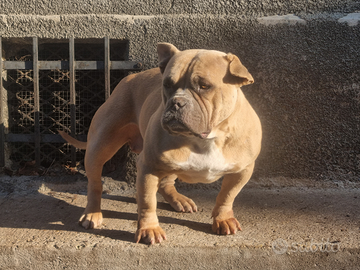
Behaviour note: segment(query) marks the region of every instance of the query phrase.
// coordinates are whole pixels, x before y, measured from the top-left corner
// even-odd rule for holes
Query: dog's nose
[[[177,110],[178,110],[186,105],[187,103],[186,99],[183,97],[174,97],[172,100],[173,107]]]

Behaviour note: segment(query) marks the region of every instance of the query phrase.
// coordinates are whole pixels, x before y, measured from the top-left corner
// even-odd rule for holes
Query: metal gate
[[[75,40],[71,38],[67,40],[61,40],[62,47],[48,40],[42,40],[39,48],[39,39],[35,37],[31,39],[31,49],[20,49],[21,53],[12,58],[6,57],[6,50],[12,50],[10,43],[3,47],[4,39],[0,38],[0,69],[2,76],[0,83],[0,149],[0,166],[4,166],[6,157],[15,162],[22,160],[35,160],[37,167],[42,163],[50,163],[55,160],[63,162],[71,161],[73,167],[76,161],[83,158],[83,153],[65,144],[61,137],[57,133],[58,129],[65,130],[75,137],[85,137],[92,117],[96,110],[110,95],[116,84],[131,71],[141,70],[141,63],[133,61],[127,61],[127,42],[107,39],[99,40]],[[6,144],[10,150],[10,154],[5,154]],[[91,51],[91,44],[95,44]],[[114,48],[119,44],[120,48]],[[46,49],[44,44],[49,45]],[[115,56],[120,53],[121,57]]]

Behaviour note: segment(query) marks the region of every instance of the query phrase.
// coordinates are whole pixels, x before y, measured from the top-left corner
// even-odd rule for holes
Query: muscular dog
[[[88,179],[88,203],[79,223],[86,228],[94,228],[99,226],[103,219],[100,207],[102,190],[101,175],[103,166],[125,143],[129,143],[131,150],[139,154],[137,164],[137,178],[136,182],[138,210],[138,226],[135,238],[136,242],[142,241],[152,244],[166,239],[165,233],[159,225],[156,210],[156,194],[158,190],[176,211],[197,212],[197,207],[192,200],[178,193],[174,186],[176,178],[189,183],[211,183],[224,176],[221,189],[216,199],[216,203],[212,213],[213,221],[212,230],[218,234],[234,234],[241,229],[232,209],[234,199],[250,178],[261,146],[261,125],[258,117],[240,89],[241,86],[253,83],[253,77],[235,55],[209,50],[190,50],[180,51],[173,45],[166,43],[160,43],[157,48],[159,60],[159,67],[126,77],[119,83],[110,97],[97,111],[91,123],[87,142],[81,142],[60,131],[64,139],[76,147],[86,149],[85,166]]]

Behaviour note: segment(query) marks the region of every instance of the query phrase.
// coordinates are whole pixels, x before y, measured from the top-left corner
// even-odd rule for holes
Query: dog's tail
[[[62,137],[65,140],[70,144],[77,148],[85,150],[87,145],[87,142],[83,142],[76,139],[70,136],[70,135],[63,131],[58,130],[58,132]]]

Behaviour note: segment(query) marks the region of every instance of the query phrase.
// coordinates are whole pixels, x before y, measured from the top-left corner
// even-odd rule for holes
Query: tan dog
[[[197,207],[192,200],[178,193],[173,185],[177,178],[189,183],[211,183],[224,176],[221,189],[212,213],[213,221],[212,231],[219,234],[232,234],[241,229],[239,223],[234,217],[232,207],[235,198],[252,174],[255,160],[259,154],[261,142],[261,126],[258,117],[242,93],[240,86],[253,83],[253,78],[236,56],[216,51],[204,50],[192,50],[180,51],[171,44],[163,43],[158,45],[159,67],[126,77],[118,85],[110,97],[97,111],[90,126],[87,143],[78,141],[63,132],[59,132],[68,142],[79,148],[86,149],[85,166],[88,179],[88,202],[80,222],[84,228],[97,228],[103,221],[100,205],[102,190],[101,175],[103,166],[125,143],[129,143],[133,151],[139,154],[137,165],[137,181],[138,227],[135,237],[136,242],[142,240],[147,243],[160,242],[167,237],[159,225],[156,211],[156,194],[158,190],[176,211],[197,212]]]

